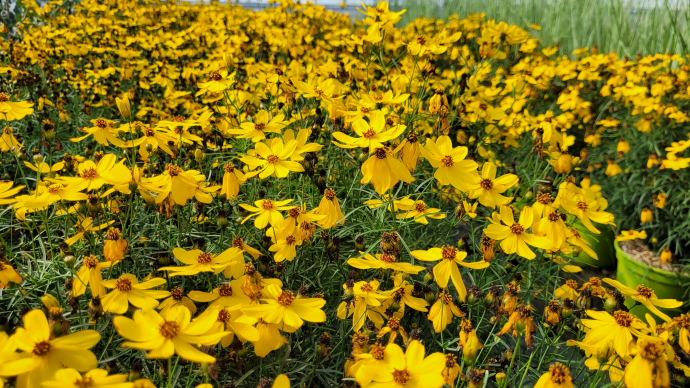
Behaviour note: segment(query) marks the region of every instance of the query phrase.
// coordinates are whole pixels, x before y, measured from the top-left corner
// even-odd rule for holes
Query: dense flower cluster
[[[680,171],[690,166],[690,141],[674,138],[684,122],[690,69],[679,55],[660,55],[632,60],[586,49],[559,58],[557,47],[544,47],[524,29],[477,15],[443,21],[421,19],[399,29],[400,15],[385,2],[361,8],[365,18],[353,25],[347,16],[288,1],[257,13],[234,5],[172,3],[153,0],[84,0],[78,5],[24,3],[28,17],[0,42],[8,61],[0,67],[1,170],[0,203],[8,209],[0,215],[6,228],[0,258],[0,308],[10,314],[0,330],[0,377],[19,387],[273,386],[343,386],[424,388],[497,386],[574,387],[574,369],[593,386],[611,381],[633,387],[670,387],[671,379],[689,375],[690,317],[670,315],[683,302],[658,298],[651,287],[595,277],[577,282],[577,255],[598,256],[589,239],[615,223],[631,201],[605,199],[613,192],[601,177],[615,178],[657,145],[654,139],[676,140],[661,154],[646,155],[646,170]],[[618,223],[629,230],[651,222],[667,202],[681,201],[659,173],[638,194],[642,217]],[[578,357],[560,357],[552,348],[568,344],[582,349]],[[658,228],[649,231],[668,250],[674,237]],[[653,312],[642,320],[630,311],[634,303]],[[621,239],[646,238],[646,232],[630,230]]]

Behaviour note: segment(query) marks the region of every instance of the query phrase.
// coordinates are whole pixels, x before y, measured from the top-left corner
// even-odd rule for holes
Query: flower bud
[[[642,224],[651,222],[652,221],[653,221],[654,216],[652,211],[648,208],[644,208],[641,213],[641,222]]]
[[[666,247],[661,254],[660,258],[663,264],[670,263],[673,261],[673,255],[671,251],[668,247]]]
[[[116,103],[119,111],[123,117],[124,118],[128,120],[132,118],[132,114],[130,102],[129,98],[128,93],[124,93],[121,98],[116,98]]]
[[[477,357],[478,352],[482,346],[474,330],[468,335],[465,345],[463,347],[463,359],[465,363],[469,364],[473,364]]]
[[[505,373],[501,372],[500,372],[496,374],[495,377],[497,384],[501,387],[505,384],[507,380],[507,376]]]
[[[75,257],[71,255],[68,255],[63,258],[63,261],[68,268],[74,268],[74,267],[76,263],[76,259]]]

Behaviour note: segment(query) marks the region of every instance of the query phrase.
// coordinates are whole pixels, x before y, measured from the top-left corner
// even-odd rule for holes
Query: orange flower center
[[[485,190],[491,190],[493,187],[493,181],[490,179],[482,179],[480,182],[480,187],[484,189]]]
[[[182,288],[178,287],[177,287],[173,289],[171,293],[171,296],[175,301],[180,302],[183,298],[184,295],[183,292]]]
[[[415,209],[416,211],[421,213],[425,212],[428,208],[428,207],[425,203],[421,202],[417,202],[416,204],[415,202]]]
[[[634,319],[633,315],[627,312],[623,311],[617,311],[614,313],[614,317],[616,321],[620,326],[625,327],[630,327]]]
[[[642,296],[646,298],[650,298],[654,296],[654,290],[650,288],[643,285],[638,285],[636,289],[640,296]]]
[[[332,201],[336,198],[336,194],[335,190],[328,188],[324,191],[324,195],[326,198],[327,199]]]
[[[586,211],[588,208],[588,206],[586,202],[581,201],[577,203],[576,206],[579,210]]]
[[[406,369],[400,370],[395,369],[393,373],[393,378],[394,382],[400,385],[404,385],[408,383],[410,381],[411,377],[410,373]]]
[[[159,331],[162,336],[166,338],[171,339],[177,336],[181,329],[180,325],[175,321],[165,321],[160,327]]]
[[[222,75],[218,72],[213,72],[211,75],[211,79],[215,81],[218,81],[222,79]]]
[[[452,156],[449,155],[442,157],[441,161],[445,167],[451,167],[454,165],[454,161]]]
[[[270,163],[273,164],[277,164],[279,161],[280,163],[280,158],[276,155],[269,155],[266,160]]]
[[[552,203],[553,203],[554,200],[552,195],[548,193],[543,193],[538,196],[537,199],[538,202],[543,205],[548,205]]]
[[[98,259],[95,256],[91,255],[89,256],[87,256],[84,260],[84,264],[87,268],[91,269],[96,267],[98,263]]]
[[[264,200],[262,203],[262,208],[265,210],[270,210],[274,208],[274,202],[271,200]]]
[[[368,283],[361,287],[361,290],[364,292],[373,292],[374,290],[373,286],[372,286]]]
[[[170,164],[168,164],[167,167],[168,172],[171,177],[173,177],[177,176],[183,172],[183,169],[178,166]]]
[[[314,90],[315,93],[320,96],[324,95],[325,92],[317,87],[315,87]]]
[[[561,384],[565,383],[567,379],[570,375],[569,369],[561,363],[558,362],[550,366],[551,381],[556,384]]]
[[[33,350],[33,354],[37,356],[45,356],[49,354],[51,349],[51,345],[50,341],[43,341],[41,342],[35,343],[34,349]]]
[[[296,207],[290,209],[288,212],[289,217],[296,218],[301,214],[301,210],[300,206],[296,206]]]
[[[447,305],[451,304],[453,299],[452,295],[444,292],[441,292],[439,295],[439,300],[441,300],[443,304]]]
[[[295,298],[294,293],[291,291],[287,290],[282,292],[282,294],[278,297],[277,301],[280,305],[285,306],[290,306],[293,302]]]
[[[510,228],[511,232],[516,235],[521,235],[523,232],[524,234],[525,229],[523,226],[518,223],[514,223]]]
[[[233,295],[233,288],[229,285],[224,285],[226,284],[219,286],[218,292],[221,297],[228,297]]]
[[[265,123],[259,123],[255,124],[255,130],[259,131],[263,131],[265,129],[266,125]]]
[[[120,239],[122,235],[120,229],[111,227],[109,230],[108,230],[106,239],[109,240],[116,241],[120,240]]]
[[[548,217],[549,221],[554,222],[558,222],[556,221],[560,220],[560,215],[558,213],[554,212],[552,213],[550,213]]]
[[[52,186],[48,187],[48,192],[52,194],[56,194],[63,190],[65,186],[60,184],[56,184],[54,185],[50,185]]]
[[[74,382],[74,385],[80,388],[84,388],[93,387],[95,383],[92,377],[88,376],[83,376],[82,378],[78,379]]]
[[[378,148],[375,150],[375,154],[378,159],[384,159],[387,157],[387,153],[385,149],[383,148]]]
[[[244,247],[244,242],[242,238],[240,237],[234,237],[232,241],[232,245],[233,247],[242,248]]]
[[[294,245],[296,242],[297,241],[295,236],[289,235],[288,237],[287,235],[286,241],[285,239],[287,245]]]
[[[1,94],[0,92],[0,102],[5,102],[10,101],[10,97],[8,93],[6,93],[2,92]]]
[[[420,36],[417,37],[417,43],[421,45],[424,45],[427,41],[426,37],[420,35]]]
[[[446,368],[453,368],[456,364],[456,356],[450,353],[449,353],[447,354],[446,355]]]
[[[154,137],[156,133],[155,130],[152,129],[148,127],[143,130],[144,135],[148,137]]]
[[[375,345],[372,345],[370,353],[373,359],[378,360],[383,360],[385,356],[385,347],[381,345],[377,344],[373,344]]]
[[[642,348],[641,356],[646,359],[651,360],[655,360],[661,357],[664,353],[664,349],[662,345],[656,342],[652,342],[650,341],[645,344]]]
[[[87,179],[94,179],[98,177],[99,175],[98,171],[95,168],[91,167],[83,172],[82,174],[82,178]]]
[[[388,263],[394,263],[396,260],[395,256],[388,254],[383,254],[380,259],[380,261]]]
[[[457,254],[457,250],[453,247],[448,246],[444,246],[442,249],[442,257],[445,259],[449,260],[453,260],[456,258]]]
[[[124,279],[117,279],[116,284],[116,289],[120,291],[131,291],[133,287],[132,282],[130,279],[122,278]]]
[[[107,122],[106,120],[102,118],[98,118],[96,121],[95,125],[99,128],[106,128],[107,126]]]
[[[207,264],[211,263],[215,255],[211,253],[204,253],[206,252],[202,253],[198,256],[197,261],[200,264]]]
[[[224,166],[225,173],[226,172],[230,173],[234,172],[235,168],[233,164],[229,163]]]
[[[363,137],[369,139],[373,138],[376,134],[376,132],[372,129],[370,128],[367,132],[363,133]]]

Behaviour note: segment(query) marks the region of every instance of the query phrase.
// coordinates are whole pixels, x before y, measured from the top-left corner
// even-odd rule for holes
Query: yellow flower
[[[297,142],[294,140],[284,144],[281,138],[275,138],[267,141],[268,145],[261,142],[256,143],[255,148],[256,156],[247,155],[239,159],[253,168],[260,167],[259,170],[248,173],[246,178],[250,178],[258,174],[262,180],[270,176],[281,178],[287,177],[290,171],[299,172],[304,171],[304,167],[300,163],[290,160],[296,150]]]
[[[126,253],[129,247],[129,244],[127,240],[123,238],[122,234],[119,228],[115,228],[111,227],[107,232],[106,239],[104,245],[104,255],[109,262],[115,264],[123,260]]]
[[[641,213],[641,216],[640,216],[642,224],[652,222],[654,217],[653,212],[648,208],[644,208]]]
[[[439,293],[437,301],[432,306],[429,311],[428,318],[433,324],[434,329],[436,333],[440,333],[444,331],[449,324],[451,323],[454,316],[461,317],[466,315],[453,303],[453,298],[451,294],[442,291]]]
[[[662,264],[671,263],[673,260],[673,254],[669,248],[667,246],[662,252],[660,256],[660,258],[662,262]]]
[[[630,363],[625,367],[624,378],[626,388],[667,388],[671,386],[671,375],[668,366],[668,362],[674,360],[673,350],[666,351],[663,340],[648,337],[639,341],[634,352],[636,355]]]
[[[207,333],[210,334],[225,332],[225,336],[220,340],[223,347],[228,347],[233,343],[235,336],[242,342],[250,341],[252,342],[259,341],[261,337],[257,328],[252,325],[257,324],[257,319],[245,315],[239,310],[234,310],[228,307],[223,307],[219,305],[213,305],[200,314],[198,319],[206,319],[206,316],[210,315],[216,320]]]
[[[125,142],[117,137],[114,127],[113,121],[102,118],[98,118],[90,121],[94,124],[92,127],[81,128],[80,131],[88,133],[86,135],[76,138],[71,138],[70,141],[75,142],[79,142],[93,135],[94,140],[103,146],[107,146],[111,143],[117,147],[121,147],[125,146]]]
[[[23,316],[24,328],[18,328],[12,338],[15,342],[18,348],[26,352],[27,356],[33,359],[33,369],[19,374],[17,381],[17,388],[33,388],[41,385],[46,380],[45,376],[53,376],[65,366],[83,372],[91,370],[97,367],[98,361],[95,355],[88,349],[96,345],[101,340],[101,335],[96,330],[84,330],[53,339],[51,339],[52,330],[42,310],[33,310]]]
[[[533,388],[574,388],[570,371],[566,366],[559,362],[551,365],[548,372],[543,374]]]
[[[242,286],[243,280],[237,279],[227,284],[222,284],[209,293],[200,291],[192,291],[189,293],[189,297],[196,302],[214,302],[212,306],[218,306],[226,308],[232,311],[242,308],[250,304],[250,299],[243,291]]]
[[[325,313],[322,309],[326,302],[323,298],[297,298],[292,291],[282,289],[274,284],[270,284],[264,290],[264,294],[267,298],[261,300],[266,303],[245,308],[243,311],[248,316],[262,319],[268,323],[272,323],[278,325],[282,323],[297,329],[303,325],[304,321],[315,322],[325,322],[327,318]]]
[[[415,340],[408,345],[406,354],[397,344],[390,344],[386,347],[384,359],[386,367],[374,372],[368,368],[367,372],[372,374],[370,383],[362,384],[363,388],[385,387],[390,388],[440,388],[446,384],[442,374],[446,359],[445,355],[437,352],[425,357],[425,348],[419,341]]]
[[[128,376],[124,374],[109,375],[107,370],[101,369],[94,369],[87,372],[83,377],[77,370],[70,368],[58,370],[52,381],[44,381],[42,387],[63,388],[81,388],[85,387],[102,388],[132,388],[133,383],[127,381]]]
[[[149,308],[135,311],[132,319],[122,316],[115,317],[113,321],[115,328],[120,335],[129,341],[121,346],[137,349],[147,350],[147,359],[169,359],[175,354],[186,360],[198,363],[215,363],[215,358],[197,349],[193,344],[216,344],[227,333],[223,332],[211,334],[206,334],[216,320],[210,315],[191,322],[191,314],[188,309],[179,307],[160,314]]]
[[[421,150],[422,154],[432,165],[436,170],[434,176],[442,185],[451,185],[459,190],[466,192],[476,188],[480,181],[477,171],[477,163],[471,160],[464,159],[468,153],[467,147],[461,146],[453,149],[451,139],[447,136],[441,136],[434,143],[431,139],[427,140],[426,144]]]
[[[601,207],[600,203],[591,191],[586,191],[581,194],[563,197],[561,204],[568,212],[576,216],[580,219],[587,229],[594,233],[599,234],[599,230],[592,224],[592,221],[602,224],[608,224],[612,223],[614,216],[610,213],[604,211]]]
[[[324,229],[329,229],[337,225],[345,224],[345,215],[342,211],[335,190],[328,188],[324,191],[324,195],[320,202],[319,206],[315,211],[316,214],[326,216],[317,223]]]
[[[6,262],[0,259],[0,288],[9,285],[10,281],[19,284],[24,280],[17,270],[13,268],[13,266]]]
[[[261,109],[254,117],[252,122],[247,122],[240,124],[241,129],[231,129],[227,131],[230,134],[236,135],[237,138],[247,138],[252,140],[252,142],[256,143],[266,138],[265,133],[281,133],[283,128],[289,124],[283,121],[285,117],[282,113],[276,115],[273,119],[269,119],[269,115],[267,111]]]
[[[121,146],[124,148],[139,147],[139,153],[143,160],[149,160],[150,155],[156,153],[159,148],[172,157],[176,157],[177,153],[174,146],[179,140],[159,128],[150,128],[149,126],[141,125],[140,128],[143,135],[141,138],[126,142]]]
[[[3,152],[11,152],[9,151],[15,152],[21,149],[22,145],[18,139],[14,135],[14,129],[8,126],[4,128],[2,133],[0,136],[0,150]]]
[[[129,92],[123,93],[121,98],[116,96],[116,104],[120,113],[125,119],[130,120],[132,117],[132,112],[129,97]]]
[[[482,168],[481,177],[478,188],[470,191],[470,199],[479,198],[479,202],[483,205],[492,208],[505,205],[513,199],[500,194],[504,192],[518,183],[519,179],[515,174],[506,174],[496,179],[496,166],[490,162],[485,162]]]
[[[225,68],[215,71],[210,74],[208,82],[200,82],[196,84],[200,89],[196,94],[196,96],[202,95],[206,93],[218,93],[228,89],[234,82],[235,73],[229,74],[227,69]]]
[[[221,191],[220,190],[220,195],[225,195],[227,200],[233,199],[239,195],[240,191],[240,187],[247,179],[242,171],[238,169],[231,163],[227,163],[224,167],[224,172]]]
[[[174,287],[171,291],[170,297],[162,301],[157,308],[163,312],[168,310],[179,306],[184,307],[188,309],[192,315],[196,314],[197,308],[193,300],[188,297],[184,295],[182,288],[178,287]]]
[[[635,290],[624,285],[618,281],[608,278],[603,278],[604,282],[616,288],[623,294],[642,304],[659,317],[669,323],[672,319],[667,315],[659,310],[658,307],[665,308],[677,308],[683,305],[683,302],[673,299],[659,299],[655,294],[654,290],[643,285],[638,285]]]
[[[411,252],[412,256],[420,260],[427,261],[441,261],[433,268],[433,272],[436,282],[443,288],[447,288],[449,279],[451,279],[463,302],[466,300],[467,291],[459,269],[458,265],[473,269],[484,269],[491,264],[485,261],[479,261],[470,263],[464,261],[467,256],[467,252],[461,251],[456,248],[448,246],[440,248],[432,248],[426,251],[422,250],[416,250]]]
[[[360,183],[365,184],[372,182],[376,191],[379,195],[383,195],[387,191],[395,186],[400,180],[410,183],[415,180],[405,166],[395,155],[399,150],[391,150],[387,148],[377,148],[369,158],[363,163],[361,170],[364,175]]]
[[[377,110],[372,112],[368,123],[362,117],[352,123],[352,130],[361,138],[354,138],[341,132],[334,132],[332,136],[342,143],[333,141],[334,144],[343,148],[355,148],[359,147],[368,148],[371,154],[375,149],[384,147],[384,143],[396,138],[405,131],[406,125],[396,125],[386,131],[386,119],[383,111]]]
[[[161,290],[149,290],[166,283],[166,280],[162,278],[155,278],[139,283],[135,275],[129,274],[123,274],[120,278],[101,282],[102,285],[113,290],[102,299],[103,310],[117,314],[124,314],[128,309],[130,304],[138,308],[148,308],[152,309],[157,307],[160,303],[155,299],[162,299],[170,296],[170,292]]]
[[[587,314],[593,319],[581,319],[582,324],[589,329],[583,341],[583,343],[600,347],[605,347],[612,346],[613,348],[620,357],[626,357],[631,354],[632,347],[633,335],[640,336],[647,328],[645,324],[630,313],[623,311],[617,311],[612,315],[604,311],[586,310]]]
[[[73,281],[72,292],[72,297],[77,297],[82,295],[85,293],[87,285],[90,287],[92,296],[97,296],[101,297],[105,296],[106,291],[102,283],[102,268],[110,268],[113,263],[108,261],[104,262],[99,262],[97,257],[93,255],[89,255],[84,258],[82,267],[77,272],[76,277]]]
[[[527,229],[532,226],[534,214],[532,209],[528,205],[521,210],[519,221],[515,222],[512,209],[503,205],[500,210],[500,220],[504,225],[497,223],[490,224],[484,232],[487,236],[495,240],[502,240],[500,244],[505,253],[509,254],[516,253],[520,256],[531,260],[535,258],[536,254],[528,247],[528,244],[538,248],[549,249],[553,248],[553,242],[543,237],[527,233]]]
[[[4,92],[0,92],[0,119],[7,121],[20,120],[26,116],[31,114],[35,111],[31,107],[35,104],[25,101],[14,102],[10,101],[10,95]]]
[[[687,353],[690,353],[690,314],[683,314],[673,319],[671,327],[677,327],[679,331],[678,334],[678,339],[680,347]]]
[[[664,208],[666,204],[667,200],[667,195],[663,193],[659,193],[661,194],[657,194],[654,198],[654,206],[658,208]]]
[[[34,360],[26,354],[16,353],[18,343],[9,337],[5,331],[0,332],[0,382],[4,382],[3,378],[14,376],[31,371],[34,367]]]
[[[163,267],[158,270],[163,271],[169,271],[169,277],[178,276],[190,276],[198,274],[202,272],[211,272],[218,274],[234,262],[241,262],[244,264],[243,254],[240,249],[233,247],[226,250],[222,253],[216,256],[215,254],[196,249],[189,251],[179,247],[172,250],[175,258],[187,266],[178,266]]]
[[[274,244],[269,247],[269,251],[275,252],[274,259],[277,263],[285,260],[292,261],[296,258],[296,246],[301,245],[302,241],[299,237],[299,231],[296,225],[292,224],[286,224],[281,230],[276,232],[276,228],[271,228],[268,230],[266,235],[270,237]]]
[[[269,223],[273,227],[282,227],[284,220],[284,216],[278,211],[283,210],[287,210],[293,207],[291,206],[285,206],[294,200],[290,199],[281,201],[275,201],[266,199],[262,199],[254,202],[255,206],[244,204],[240,204],[241,207],[253,213],[242,220],[242,224],[252,217],[258,216],[255,220],[254,224],[257,229],[264,229]]]
[[[368,253],[364,253],[363,257],[351,258],[346,262],[352,267],[360,269],[390,269],[401,272],[412,274],[417,274],[427,268],[421,266],[416,266],[412,264],[404,262],[397,262],[395,256],[388,254],[377,254],[374,256]]]
[[[80,215],[80,222],[74,226],[78,229],[78,233],[76,235],[64,241],[69,245],[72,245],[78,241],[84,238],[87,233],[89,233],[102,230],[110,225],[116,221],[113,220],[97,226],[94,224],[94,220],[90,217],[82,218]]]
[[[84,189],[88,191],[97,190],[101,188],[104,184],[116,185],[120,185],[128,183],[132,180],[132,175],[130,171],[124,164],[124,159],[118,163],[116,154],[106,154],[99,160],[97,164],[90,160],[86,160],[78,165],[79,177],[62,177],[54,181],[56,183],[64,183],[72,188],[76,191],[80,191]]]
[[[625,230],[620,232],[622,233],[618,236],[616,236],[616,241],[626,241],[638,239],[646,239],[647,235],[646,231],[641,231],[641,232],[633,230],[625,231]]]
[[[421,200],[416,201],[408,197],[406,197],[396,202],[399,209],[405,211],[402,213],[398,213],[396,216],[397,219],[407,219],[412,218],[416,222],[426,225],[428,222],[427,217],[434,219],[445,219],[447,214],[441,213],[442,210],[438,208],[429,208],[425,202]]]

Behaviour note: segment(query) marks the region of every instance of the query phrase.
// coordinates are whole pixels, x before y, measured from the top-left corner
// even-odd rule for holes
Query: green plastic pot
[[[602,233],[596,234],[585,227],[579,220],[574,226],[578,231],[583,239],[590,243],[592,249],[597,255],[598,259],[593,258],[583,250],[578,255],[573,257],[574,264],[598,268],[612,268],[615,264],[616,253],[614,247],[615,235],[612,227],[608,225],[596,225],[597,229]]]
[[[690,276],[682,274],[659,269],[637,261],[632,258],[622,250],[618,242],[619,241],[615,241],[616,256],[618,260],[617,275],[617,280],[623,284],[634,289],[639,285],[644,285],[653,289],[656,295],[660,299],[674,299],[686,302],[690,297]],[[641,319],[648,313],[654,316],[646,307],[639,305],[631,309],[631,312]],[[682,306],[677,309],[659,309],[668,315],[674,317],[687,312],[687,306]],[[625,303],[630,307],[636,304],[631,298]]]

